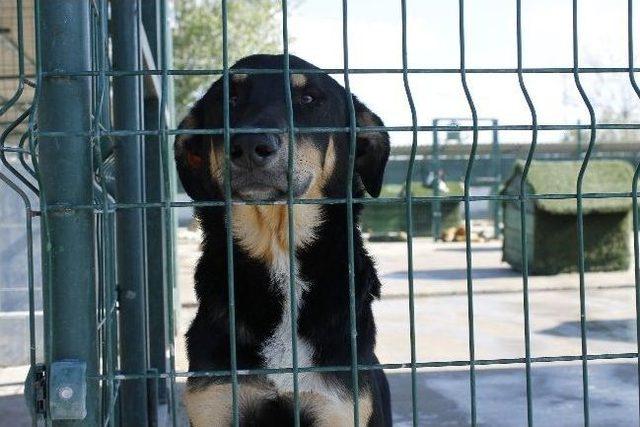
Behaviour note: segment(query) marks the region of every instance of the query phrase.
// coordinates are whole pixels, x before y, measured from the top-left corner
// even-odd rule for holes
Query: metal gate
[[[240,370],[236,369],[233,273],[228,276],[232,370],[228,371],[180,372],[175,370],[174,222],[171,210],[195,204],[174,201],[172,137],[193,132],[224,135],[226,187],[225,202],[202,202],[198,205],[225,206],[228,219],[233,203],[229,181],[229,140],[238,130],[229,128],[229,78],[235,72],[228,63],[227,0],[220,1],[223,23],[223,69],[210,70],[178,70],[172,69],[167,0],[35,0],[32,26],[35,30],[35,73],[30,76],[25,67],[24,15],[28,0],[15,0],[19,62],[16,93],[1,104],[0,117],[9,117],[32,88],[35,92],[32,103],[5,126],[1,139],[0,153],[5,169],[0,170],[0,179],[23,199],[28,239],[31,365],[26,391],[34,412],[34,426],[41,420],[53,425],[156,425],[157,407],[166,403],[173,425],[178,425],[176,378],[192,376],[231,376],[233,394],[234,424],[238,425],[238,377],[255,373],[293,373],[297,408],[297,373],[314,370],[297,366],[295,334],[292,330],[293,361],[280,369]],[[322,71],[343,76],[348,95],[352,73],[388,73],[401,74],[413,124],[383,128],[413,134],[404,197],[375,199],[355,199],[349,186],[345,200],[300,201],[290,192],[286,200],[289,210],[306,203],[345,203],[348,207],[348,225],[353,228],[353,203],[394,203],[406,206],[408,279],[411,356],[405,363],[368,366],[357,364],[353,264],[353,235],[349,236],[351,335],[352,365],[321,368],[349,372],[357,385],[359,369],[410,369],[412,377],[413,424],[418,426],[416,374],[418,368],[464,366],[470,372],[471,425],[476,425],[476,366],[525,364],[528,425],[534,426],[531,373],[533,364],[581,360],[584,425],[589,425],[589,361],[599,359],[638,359],[638,352],[590,354],[587,347],[584,250],[579,251],[581,354],[546,357],[531,357],[525,203],[533,199],[573,199],[578,207],[578,245],[584,246],[583,203],[590,198],[632,198],[633,208],[633,231],[637,312],[640,311],[640,269],[638,191],[639,166],[626,193],[584,193],[583,181],[600,129],[640,129],[640,123],[599,124],[580,78],[583,73],[627,73],[632,90],[640,97],[635,75],[633,36],[633,0],[627,0],[628,67],[581,68],[578,48],[580,1],[573,0],[573,62],[572,68],[523,68],[521,0],[516,0],[517,68],[475,69],[466,67],[465,36],[465,0],[459,0],[459,65],[456,69],[408,68],[406,1],[399,1],[402,12],[402,69],[353,69],[349,67],[348,0],[342,0],[343,68]],[[473,269],[470,234],[466,232],[466,253],[469,359],[422,362],[416,358],[413,286],[412,204],[458,201],[464,204],[466,224],[470,224],[470,203],[477,200],[514,201],[521,206],[523,274],[524,354],[519,358],[479,360],[475,357]],[[469,132],[473,136],[461,196],[413,197],[411,186],[419,132]],[[478,131],[525,130],[532,134],[519,195],[493,194],[473,197],[469,192],[478,143]],[[528,195],[524,183],[536,149],[538,130],[585,130],[590,136],[573,193]],[[223,77],[225,128],[200,130],[177,130],[174,124],[170,77],[192,73]],[[408,76],[418,73],[458,74],[469,108],[471,125],[419,125]],[[467,78],[470,73],[515,75],[532,117],[529,123],[514,125],[480,124]],[[540,124],[523,76],[536,73],[571,74],[591,119],[588,124]],[[289,133],[290,154],[297,134],[327,131],[349,132],[351,161],[348,176],[353,177],[356,131],[382,129],[356,126],[354,104],[350,96],[348,128],[295,128],[289,83],[291,72],[319,72],[289,69],[288,4],[282,0],[284,69],[240,71],[244,73],[273,73],[282,74],[290,125],[280,131]],[[34,247],[41,244],[43,261],[44,361],[36,359]],[[226,220],[228,271],[233,272],[230,220]],[[33,221],[42,222],[41,242],[33,241]],[[291,316],[297,317],[295,285],[291,283]],[[359,424],[358,398],[354,398],[354,425]],[[290,246],[294,240],[292,218],[289,214]],[[290,269],[295,269],[295,255],[290,252]],[[640,318],[636,315],[639,335]]]

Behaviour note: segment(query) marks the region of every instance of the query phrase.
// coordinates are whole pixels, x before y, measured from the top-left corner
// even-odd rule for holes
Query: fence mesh
[[[82,425],[152,425],[155,412],[138,409],[167,403],[171,425],[181,425],[177,379],[188,377],[229,377],[231,382],[233,425],[239,425],[239,382],[243,376],[262,374],[293,374],[295,425],[300,425],[299,374],[307,372],[348,372],[353,383],[354,425],[361,425],[358,394],[359,371],[408,369],[411,374],[412,424],[420,425],[418,371],[425,368],[464,367],[469,371],[470,425],[478,425],[476,369],[481,366],[525,365],[527,425],[535,425],[532,368],[535,364],[578,361],[582,364],[583,425],[590,424],[589,360],[638,359],[639,352],[588,353],[584,239],[584,205],[589,199],[631,199],[637,332],[640,336],[640,266],[638,189],[640,166],[636,164],[628,192],[584,192],[583,184],[601,130],[640,130],[640,123],[599,123],[581,76],[600,72],[627,75],[629,84],[640,100],[634,60],[634,1],[628,0],[627,23],[628,66],[582,68],[579,55],[580,1],[572,0],[572,67],[524,67],[522,0],[516,0],[516,68],[467,68],[465,0],[458,0],[458,31],[459,65],[454,68],[409,68],[406,0],[401,0],[402,68],[349,68],[349,1],[342,0],[342,68],[314,70],[289,68],[289,2],[281,2],[283,69],[229,69],[228,0],[217,3],[222,21],[222,69],[172,69],[169,27],[170,8],[166,0],[134,1],[44,1],[2,0],[0,22],[0,119],[2,128],[0,179],[23,200],[25,219],[32,381],[61,359],[78,359],[87,363],[87,413]],[[286,367],[240,370],[237,363],[232,222],[234,204],[286,204],[290,213],[303,204],[346,204],[348,230],[354,230],[353,204],[403,206],[406,220],[410,359],[402,363],[358,364],[357,345],[353,233],[348,234],[348,247],[351,363],[347,366],[302,367],[298,362],[295,320],[291,327],[293,358]],[[354,197],[350,184],[343,199],[298,199],[290,190],[285,201],[241,201],[232,199],[230,179],[230,139],[240,133],[276,132],[289,134],[288,175],[294,174],[295,140],[308,133],[341,132],[349,134],[349,184],[353,179],[357,131],[383,131],[411,133],[404,195],[374,199]],[[227,276],[231,370],[191,372],[176,370],[176,314],[174,211],[181,207],[223,206],[226,213]],[[421,361],[417,354],[414,292],[414,205],[461,201],[464,207],[468,344],[467,360]],[[527,203],[537,200],[572,200],[576,203],[581,354],[532,356],[529,291]],[[520,206],[524,354],[519,358],[477,359],[470,204],[477,201],[512,202]],[[223,135],[224,149],[225,200],[193,202],[175,200],[172,140],[176,135]],[[471,145],[464,157],[464,194],[413,196],[412,187],[420,133],[450,131],[471,133]],[[479,149],[479,132],[530,131],[530,140],[517,193],[471,194],[473,172]],[[588,136],[574,192],[531,194],[526,183],[537,148],[540,130],[584,131]],[[283,129],[229,127],[229,80],[235,74],[266,74],[282,74],[288,121]],[[294,122],[290,78],[292,73],[326,73],[343,77],[350,121],[347,127],[297,127]],[[410,126],[358,127],[351,92],[350,77],[359,74],[400,74],[411,116]],[[187,75],[222,77],[224,126],[219,129],[176,129],[173,114],[172,80]],[[462,125],[435,121],[431,126],[419,123],[409,78],[413,75],[459,75],[471,122]],[[480,123],[468,77],[472,74],[514,74],[530,114],[530,122],[517,124]],[[571,75],[589,116],[588,124],[539,124],[536,106],[528,89],[525,76],[535,74]],[[33,220],[41,217],[43,258],[44,365],[36,358],[37,272],[34,250]],[[295,252],[289,251],[290,318],[298,318]],[[38,414],[32,421],[58,425],[46,403],[41,409],[34,403]],[[289,247],[295,247],[294,215],[288,215]],[[31,387],[29,401],[41,401],[36,387]]]

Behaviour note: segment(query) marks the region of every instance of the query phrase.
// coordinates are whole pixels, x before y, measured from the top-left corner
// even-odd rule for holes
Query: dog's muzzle
[[[272,134],[239,134],[232,139],[230,148],[231,166],[231,185],[234,195],[244,200],[277,199],[282,199],[287,196],[288,186],[287,174],[288,166],[288,147],[279,136]],[[306,175],[303,171],[297,171],[294,164],[294,178],[292,184],[293,197],[299,197],[308,189],[312,177]]]

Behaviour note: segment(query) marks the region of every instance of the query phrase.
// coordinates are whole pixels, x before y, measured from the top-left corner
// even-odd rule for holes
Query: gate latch
[[[24,394],[33,419],[39,419],[43,416],[52,420],[83,420],[86,416],[86,396],[87,392],[86,373],[86,363],[79,360],[62,360],[51,363],[48,370],[44,364],[35,364],[29,371],[25,384]]]

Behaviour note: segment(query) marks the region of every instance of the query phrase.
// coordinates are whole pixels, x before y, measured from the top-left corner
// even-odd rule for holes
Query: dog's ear
[[[373,197],[378,197],[381,190],[385,168],[390,152],[390,142],[388,133],[383,130],[377,130],[373,131],[361,131],[356,134],[356,151],[355,168],[367,192]],[[354,96],[353,97],[354,105],[356,116],[357,127],[380,127],[384,125],[381,119]]]
[[[182,184],[187,194],[194,200],[203,200],[207,198],[210,178],[208,160],[208,147],[206,135],[180,134],[175,138],[174,147],[175,159],[178,173]],[[187,116],[183,119],[178,128],[181,130],[203,128],[203,119],[202,106],[198,103],[191,110]]]

